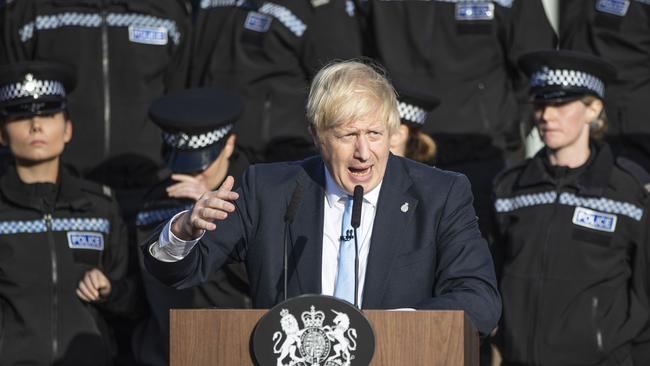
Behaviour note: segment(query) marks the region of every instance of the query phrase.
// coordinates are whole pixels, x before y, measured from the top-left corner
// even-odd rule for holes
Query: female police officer
[[[111,364],[112,353],[105,323],[99,313],[103,310],[114,312],[127,311],[127,286],[122,279],[127,267],[125,236],[116,205],[108,189],[73,177],[61,167],[60,156],[72,135],[72,126],[66,112],[66,95],[74,84],[74,74],[63,65],[47,62],[27,62],[2,66],[0,70],[0,142],[10,148],[14,163],[0,179],[0,365],[30,364],[93,365]]]
[[[604,85],[615,77],[614,67],[593,56],[567,51],[542,51],[522,56],[519,64],[529,76],[534,107],[534,121],[545,146],[536,156],[522,164],[501,174],[495,184],[496,235],[494,247],[504,307],[499,333],[505,365],[632,365],[632,345],[648,326],[647,264],[648,238],[647,193],[639,182],[637,166],[628,161],[614,159],[609,147],[596,139],[606,126],[603,109]]]

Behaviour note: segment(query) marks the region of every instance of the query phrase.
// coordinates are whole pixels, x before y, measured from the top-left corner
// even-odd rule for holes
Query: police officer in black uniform
[[[171,175],[167,175],[144,196],[144,205],[139,212],[136,220],[139,242],[148,238],[157,226],[183,211],[191,208],[204,192],[217,188],[227,175],[240,176],[249,163],[235,145],[234,125],[243,108],[243,101],[240,95],[218,88],[200,88],[173,93],[155,101],[150,108],[150,116],[162,131],[164,146],[164,156]],[[248,290],[248,281],[243,263],[233,263],[212,274],[206,283],[190,289],[178,290],[162,285],[145,270],[141,271],[150,308],[150,316],[139,326],[134,335],[133,348],[138,361],[147,365],[168,365],[169,348],[169,309],[174,308],[200,308],[204,307],[247,308],[251,306]]]
[[[650,234],[648,193],[641,184],[643,172],[637,164],[623,158],[615,158],[608,145],[595,139],[603,133],[606,121],[603,111],[606,84],[615,79],[615,69],[611,64],[589,54],[566,51],[542,51],[522,56],[521,65],[531,78],[531,92],[534,102],[534,121],[545,146],[535,157],[501,174],[495,184],[496,229],[493,244],[504,307],[498,335],[505,365],[646,365],[649,359],[633,361],[632,353],[647,352],[650,308],[648,301]]]
[[[464,173],[471,180],[479,222],[484,233],[490,212],[491,183],[496,173],[505,167],[507,160],[517,161],[521,159],[520,125],[527,113],[526,80],[516,67],[517,58],[526,52],[555,47],[555,34],[547,19],[540,0],[477,0],[391,1],[369,0],[366,5],[367,41],[366,52],[384,65],[393,79],[413,80],[413,87],[427,90],[441,99],[440,107],[431,112],[422,130],[432,136],[438,145],[437,167]]]
[[[153,184],[147,178],[156,174],[143,174],[145,168],[153,172],[162,162],[160,155],[160,134],[146,116],[150,102],[169,91],[183,88],[186,84],[191,42],[191,20],[188,3],[183,0],[108,0],[100,1],[78,0],[21,0],[9,2],[0,15],[3,19],[2,40],[6,48],[8,61],[46,59],[59,61],[74,66],[79,76],[76,91],[69,96],[68,109],[72,120],[84,122],[76,130],[76,134],[85,138],[72,140],[65,153],[66,162],[74,166],[82,175],[117,189],[126,189]]]
[[[574,1],[560,1],[560,47],[564,49],[572,49],[594,54],[603,58],[617,67],[618,77],[608,87],[608,92],[604,102],[610,124],[607,133],[607,139],[617,155],[622,155],[642,165],[646,170],[650,170],[650,119],[648,115],[647,103],[650,99],[650,1],[644,0],[576,0]]]
[[[127,263],[127,247],[125,231],[115,202],[108,188],[73,177],[62,167],[60,156],[66,143],[70,140],[73,126],[66,113],[66,96],[75,84],[73,69],[56,63],[40,61],[13,64],[0,67],[0,141],[9,148],[13,156],[13,163],[0,181],[0,365],[32,364],[43,365],[112,365],[114,348],[103,314],[124,314],[131,311],[128,286],[124,280]]]
[[[259,0],[237,1],[204,0],[200,2],[195,34],[190,80],[191,86],[220,86],[240,91],[246,99],[246,108],[236,128],[240,145],[246,149],[253,162],[264,161],[281,161],[304,158],[315,153],[307,127],[305,107],[310,80],[322,66],[335,59],[348,59],[361,56],[361,38],[356,18],[356,8],[351,0],[288,0],[266,1]]]

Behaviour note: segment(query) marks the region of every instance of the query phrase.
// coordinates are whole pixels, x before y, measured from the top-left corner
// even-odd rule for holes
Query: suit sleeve
[[[144,265],[147,271],[160,281],[170,286],[180,289],[192,287],[206,281],[211,273],[219,269],[228,262],[243,262],[246,255],[246,243],[254,229],[253,224],[254,220],[250,213],[256,211],[251,205],[257,200],[253,184],[255,172],[252,166],[244,175],[241,186],[237,190],[240,198],[235,202],[236,210],[224,220],[215,222],[217,226],[216,230],[207,232],[192,249],[186,257],[176,262],[162,262],[154,258],[149,251],[149,247],[157,240],[164,225],[160,226],[150,237],[140,245],[144,255]]]
[[[420,307],[428,309],[464,310],[482,335],[487,335],[494,329],[501,314],[501,302],[497,287],[493,263],[487,244],[479,232],[477,220],[472,204],[472,195],[469,182],[464,176],[459,175],[451,186],[440,223],[437,241],[438,250],[433,297]]]

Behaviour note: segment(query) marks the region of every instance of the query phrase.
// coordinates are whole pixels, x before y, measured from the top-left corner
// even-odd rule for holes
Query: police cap
[[[235,122],[243,110],[244,103],[242,97],[236,93],[218,88],[201,88],[180,91],[159,98],[152,103],[149,110],[149,116],[162,130],[165,147],[165,158],[170,169],[175,172],[182,173],[196,172],[206,169],[218,156],[225,145],[225,141],[232,130]]]
[[[440,100],[435,96],[430,93],[424,88],[416,88],[413,83],[408,83],[403,80],[394,80],[393,83],[398,95],[398,110],[401,122],[413,127],[422,127],[427,119],[429,113],[440,104]]]
[[[545,50],[525,54],[519,60],[519,66],[530,79],[530,93],[534,102],[549,102],[568,101],[580,98],[586,95],[593,95],[603,100],[605,93],[605,86],[616,78],[616,70],[614,66],[600,58],[590,54],[575,51],[563,50]]]
[[[35,115],[49,114],[65,110],[66,104],[66,95],[72,91],[76,82],[74,69],[67,65],[51,61],[27,61],[25,62],[13,63],[0,66],[0,120],[27,117]]]

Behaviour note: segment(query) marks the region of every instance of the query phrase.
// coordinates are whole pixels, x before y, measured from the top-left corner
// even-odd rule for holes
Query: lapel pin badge
[[[403,213],[404,213],[408,212],[409,208],[409,206],[408,202],[404,202],[401,207],[402,208],[400,208]]]

